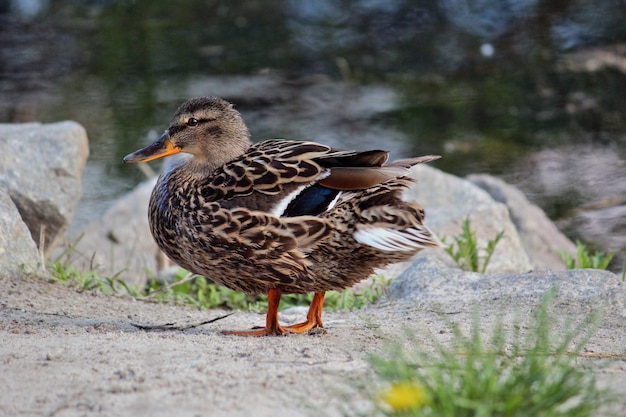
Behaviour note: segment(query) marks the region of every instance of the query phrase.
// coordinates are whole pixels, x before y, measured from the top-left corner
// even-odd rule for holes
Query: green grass
[[[462,223],[462,232],[458,235],[453,237],[455,244],[448,245],[445,250],[450,254],[459,267],[464,270],[475,272],[485,273],[497,245],[504,235],[503,231],[499,232],[493,239],[489,240],[485,248],[479,248],[475,233],[472,231],[469,218],[465,218]],[[442,241],[446,243],[444,238]]]
[[[233,291],[221,286],[216,285],[202,276],[198,276],[180,268],[172,283],[166,285],[154,279],[151,279],[143,295],[149,299],[180,304],[185,304],[200,308],[209,309],[216,308],[249,310],[257,310],[252,306],[255,302],[254,298],[245,294]]]
[[[81,291],[92,290],[96,290],[108,294],[126,294],[135,297],[139,297],[142,295],[140,290],[127,284],[124,280],[120,279],[118,274],[111,277],[101,277],[97,272],[92,270],[84,272],[76,269],[70,265],[65,265],[59,261],[51,261],[48,265],[48,269],[51,281],[59,282],[76,287]]]
[[[165,284],[152,278],[144,289],[130,285],[120,278],[120,272],[112,277],[104,277],[98,274],[95,270],[79,271],[65,261],[56,260],[49,262],[48,269],[52,280],[76,287],[81,291],[94,290],[109,294],[125,294],[140,299],[190,305],[198,308],[209,309],[218,308],[234,310],[247,310],[261,312],[267,310],[267,297],[263,295],[253,296],[244,294],[214,283],[202,276],[192,274],[181,268],[171,284]],[[387,292],[388,284],[384,278],[375,276],[368,287],[362,287],[358,290],[349,289],[343,292],[327,291],[324,306],[329,311],[358,309],[375,301]],[[308,306],[312,299],[312,294],[285,294],[281,300],[281,307],[286,308],[299,305]]]
[[[594,253],[590,253],[585,244],[579,241],[576,241],[576,245],[577,249],[576,258],[574,258],[569,254],[563,251],[559,251],[559,254],[567,269],[579,269],[588,268],[606,270],[608,266],[615,254],[610,252],[609,253],[605,253],[598,251]]]
[[[533,322],[529,329],[517,323],[509,331],[499,322],[488,337],[481,335],[477,317],[469,335],[462,332],[457,325],[449,324],[455,338],[452,346],[437,345],[434,354],[418,348],[407,352],[406,345],[416,346],[420,344],[411,340],[391,344],[384,355],[372,357],[370,362],[378,378],[372,385],[361,387],[367,396],[374,398],[375,408],[370,415],[381,416],[494,417],[596,417],[600,408],[613,398],[609,393],[598,389],[592,372],[585,369],[577,356],[597,326],[598,316],[591,316],[581,324],[563,333],[557,333],[552,326],[553,319],[548,311],[555,295],[552,291],[544,299],[534,315]]]
[[[267,307],[267,299],[266,295],[253,296],[244,294],[213,283],[204,277],[190,274],[181,267],[172,284],[164,286],[155,280],[151,280],[146,296],[151,298],[184,303],[207,309],[216,308],[234,309],[256,311],[265,311]],[[324,306],[328,311],[339,310],[350,310],[362,308],[366,305],[374,302],[387,292],[388,284],[383,277],[374,276],[370,285],[359,290],[347,290],[342,292],[328,291],[325,298]],[[296,306],[308,306],[312,299],[313,294],[285,294],[281,299],[281,307],[286,308]]]

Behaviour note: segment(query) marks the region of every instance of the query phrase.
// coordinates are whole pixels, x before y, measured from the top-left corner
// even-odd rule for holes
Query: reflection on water
[[[185,0],[180,2],[128,1],[16,1],[0,2],[0,122],[77,120],[88,129],[92,152],[85,176],[85,200],[79,211],[79,222],[95,217],[116,197],[142,179],[137,169],[119,164],[121,157],[155,137],[166,125],[177,105],[193,94],[220,94],[237,103],[257,140],[274,136],[314,139],[346,147],[389,147],[397,157],[426,153],[443,153],[439,167],[453,173],[490,172],[519,185],[555,219],[569,214],[574,207],[615,194],[625,195],[624,162],[626,155],[626,24],[626,3],[620,0],[559,2],[535,0],[346,1],[251,0],[236,2]],[[601,180],[585,181],[585,173],[576,171],[576,158],[569,158],[574,151],[582,159],[605,161],[607,153],[616,156]],[[538,186],[554,179],[544,167],[554,162],[545,152],[563,155],[569,176],[562,187]],[[626,225],[618,222],[616,233],[626,237]]]

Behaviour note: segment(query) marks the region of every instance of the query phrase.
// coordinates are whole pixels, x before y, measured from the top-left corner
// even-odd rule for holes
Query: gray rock
[[[499,303],[518,306],[534,304],[552,288],[557,287],[557,303],[565,303],[577,307],[594,309],[605,303],[611,304],[619,314],[626,316],[626,285],[614,274],[608,271],[588,269],[581,269],[562,271],[545,271],[516,274],[497,273],[493,274],[481,274],[462,271],[456,268],[451,268],[434,258],[422,256],[417,259],[412,266],[391,283],[389,292],[390,298],[412,303],[420,307],[462,309],[486,303]]]
[[[437,169],[425,165],[414,168],[413,176],[419,182],[407,192],[407,199],[416,201],[424,207],[426,214],[426,224],[441,238],[446,237],[446,244],[451,244],[454,236],[461,232],[461,223],[466,218],[470,219],[471,227],[476,235],[479,247],[486,247],[488,241],[494,238],[497,233],[504,230],[504,236],[498,244],[486,272],[525,272],[532,269],[532,265],[520,239],[519,235],[509,215],[509,211],[505,205],[496,201],[487,193],[469,181],[445,173]]]
[[[484,174],[470,175],[465,178],[486,191],[495,200],[505,204],[520,236],[523,245],[536,269],[564,270],[565,266],[557,251],[564,251],[575,257],[576,251],[576,245],[564,235],[539,207],[531,203],[519,189],[495,177]]]
[[[110,277],[117,274],[128,283],[141,286],[146,283],[149,271],[155,274],[164,266],[159,263],[163,258],[152,237],[149,227],[147,213],[150,195],[156,181],[156,177],[140,184],[131,192],[120,199],[106,211],[102,218],[92,222],[83,230],[78,231],[80,238],[73,248],[70,259],[73,265],[80,270],[90,270],[95,269],[100,275]]]
[[[73,213],[81,195],[81,176],[89,153],[87,136],[83,127],[74,122],[68,121],[50,124],[31,123],[23,124],[0,124],[0,147],[11,152],[0,152],[0,184],[4,185],[36,243],[40,245],[40,233],[44,233],[44,247],[46,254],[52,248],[71,222]]]
[[[41,261],[37,247],[30,234],[29,230],[23,222],[18,211],[13,202],[4,188],[0,186],[0,277],[15,277],[24,273],[28,273],[36,275],[44,275],[40,265]]]

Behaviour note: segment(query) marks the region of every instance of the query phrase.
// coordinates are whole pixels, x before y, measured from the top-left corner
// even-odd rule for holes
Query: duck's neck
[[[184,173],[189,177],[203,179],[211,176],[216,169],[223,165],[222,163],[213,163],[210,161],[200,159],[192,156],[187,159],[183,161],[176,167],[173,169],[177,169]]]
[[[178,171],[178,175],[191,179],[194,178],[200,180],[204,180],[208,177],[212,176],[217,169],[240,156],[243,152],[238,155],[227,156],[229,157],[210,160],[193,156],[194,155],[185,154],[179,159],[173,161],[165,165],[163,169],[163,177],[174,171]]]
[[[215,142],[212,149],[202,149],[192,155],[176,166],[192,175],[206,178],[211,175],[219,168],[245,154],[251,146],[250,139],[246,136],[235,140],[230,140],[218,147],[219,143]]]

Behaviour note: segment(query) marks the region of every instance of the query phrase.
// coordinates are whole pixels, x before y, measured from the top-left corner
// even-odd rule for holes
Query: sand
[[[437,311],[413,308],[409,305],[386,301],[356,311],[324,313],[325,328],[308,334],[283,337],[246,338],[222,335],[221,330],[245,329],[265,323],[263,314],[239,312],[216,322],[183,330],[143,330],[134,325],[196,324],[228,313],[220,310],[201,311],[182,306],[156,304],[125,297],[86,292],[40,279],[26,277],[19,279],[0,278],[0,354],[2,370],[0,378],[0,416],[297,416],[342,415],[342,410],[368,407],[367,398],[354,392],[353,387],[375,376],[366,363],[368,355],[384,348],[386,338],[401,338],[408,327],[417,333],[412,343],[427,345],[435,339],[444,343],[451,337],[444,320],[471,322],[473,311]],[[626,399],[626,358],[581,359],[603,386],[611,386]],[[626,354],[626,325],[609,314],[597,334],[589,343],[589,351]],[[481,312],[481,321],[498,316],[486,306]],[[296,315],[281,315],[286,322],[301,318]],[[626,413],[625,405],[618,409]]]

